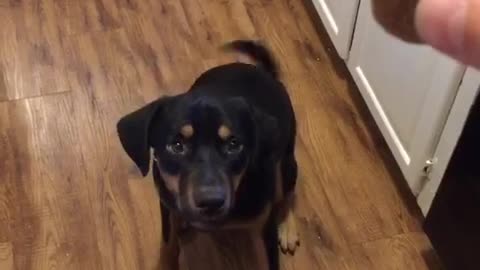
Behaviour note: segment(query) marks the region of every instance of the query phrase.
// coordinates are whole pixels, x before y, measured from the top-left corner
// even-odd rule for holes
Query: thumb
[[[416,11],[416,24],[418,33],[423,40],[439,50],[466,64],[480,68],[480,0],[421,0]]]

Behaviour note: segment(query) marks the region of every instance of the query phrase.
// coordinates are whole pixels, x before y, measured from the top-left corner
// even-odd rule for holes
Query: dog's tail
[[[224,45],[224,49],[241,53],[246,55],[256,62],[260,66],[266,71],[271,74],[274,78],[278,78],[279,74],[278,67],[273,58],[270,52],[266,47],[259,43],[254,41],[248,40],[237,40],[231,42]]]

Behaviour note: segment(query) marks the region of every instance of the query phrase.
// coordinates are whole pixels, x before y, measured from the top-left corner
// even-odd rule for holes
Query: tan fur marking
[[[232,133],[230,129],[226,126],[225,125],[221,125],[219,129],[218,130],[218,134],[221,139],[224,140],[228,139],[230,137]]]
[[[180,194],[179,193],[179,183],[180,177],[177,175],[171,175],[159,169],[160,174],[165,183],[166,187],[168,190],[176,195]]]
[[[183,126],[182,126],[180,130],[180,134],[185,138],[187,139],[192,137],[194,133],[194,129],[192,125],[188,124]]]
[[[281,205],[281,212],[283,212],[283,217],[280,217],[278,231],[278,239],[280,247],[283,253],[287,253],[294,254],[296,250],[300,243],[298,231],[296,218],[293,212],[294,203],[292,197],[286,199]]]

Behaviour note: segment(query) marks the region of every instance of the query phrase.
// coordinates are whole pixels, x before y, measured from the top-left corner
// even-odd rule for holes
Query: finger
[[[427,43],[439,50],[466,64],[480,68],[480,15],[480,0],[421,0],[417,8],[416,15],[416,24],[420,37]]]
[[[421,42],[416,30],[414,21],[415,11],[419,0],[372,0],[372,8],[374,17],[379,24],[389,33],[407,42],[417,43]]]

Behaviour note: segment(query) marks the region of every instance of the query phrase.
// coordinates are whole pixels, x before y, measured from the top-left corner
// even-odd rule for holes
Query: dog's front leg
[[[162,230],[163,241],[160,252],[160,270],[175,270],[179,269],[179,241],[178,236],[180,225],[180,220],[172,213],[161,203]]]
[[[297,229],[297,222],[296,218],[294,214],[294,194],[290,194],[281,202],[277,204],[278,210],[278,215],[277,219],[279,239],[278,240],[281,249],[284,254],[289,253],[293,255],[300,243],[299,239],[299,235]]]
[[[269,270],[279,270],[279,258],[278,239],[277,216],[276,209],[272,209],[271,213],[266,222],[263,231],[263,239],[266,251],[269,266]]]

